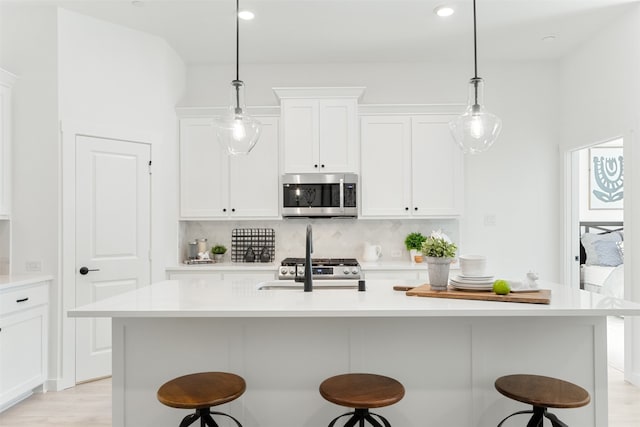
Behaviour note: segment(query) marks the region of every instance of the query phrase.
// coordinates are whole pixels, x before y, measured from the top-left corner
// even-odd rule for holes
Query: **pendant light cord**
[[[476,18],[476,0],[473,0],[473,25],[474,47],[474,95],[475,100],[474,104],[478,106],[478,83],[479,81],[477,68],[477,41]]]
[[[239,76],[239,0],[236,0],[236,80],[240,81]],[[474,4],[475,4],[475,0],[474,0]]]
[[[477,64],[477,47],[476,16],[476,0],[473,0],[473,22],[474,44],[474,74],[475,72],[474,78],[478,79]]]
[[[236,78],[234,82],[236,95],[236,105],[235,110],[236,114],[240,113],[241,115],[242,112],[240,108],[240,86],[241,82],[239,78],[239,0],[236,0]]]

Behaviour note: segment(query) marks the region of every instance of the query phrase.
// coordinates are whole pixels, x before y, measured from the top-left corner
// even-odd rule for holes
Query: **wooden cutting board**
[[[425,284],[406,291],[406,296],[414,296],[442,298],[478,300],[498,301],[505,302],[530,303],[539,304],[550,304],[551,292],[549,289],[542,289],[536,292],[526,292],[510,293],[506,295],[498,295],[491,291],[471,291],[455,290],[449,287],[446,291],[432,291],[430,285]]]

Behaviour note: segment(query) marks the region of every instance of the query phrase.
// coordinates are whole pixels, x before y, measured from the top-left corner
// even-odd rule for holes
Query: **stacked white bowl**
[[[487,261],[486,256],[480,255],[460,255],[459,259],[461,273],[450,280],[450,285],[459,290],[466,290],[487,291],[492,289],[493,280],[493,276],[486,273],[486,267]]]
[[[487,260],[485,256],[481,255],[459,255],[459,262],[462,276],[473,277],[481,277],[485,275],[486,265]]]

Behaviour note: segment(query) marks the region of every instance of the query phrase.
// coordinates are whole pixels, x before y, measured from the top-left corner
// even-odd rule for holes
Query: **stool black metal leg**
[[[180,427],[187,427],[194,423],[194,422],[200,418],[200,416],[198,412],[187,415],[188,416],[184,417],[179,426]]]
[[[382,426],[378,421],[373,418],[373,416],[377,417],[381,420],[385,427],[391,427],[391,426],[387,419],[382,416],[378,414],[372,413],[368,413],[366,417],[367,421],[368,421],[375,427],[382,427]]]
[[[334,426],[338,419],[347,416],[351,416],[351,418],[345,423],[343,427],[353,427],[357,425],[360,427],[365,427],[365,420],[373,427],[384,427],[391,427],[391,426],[387,419],[382,416],[378,414],[372,413],[367,409],[360,409],[356,408],[353,412],[346,413],[339,416],[333,419],[327,427],[334,427]],[[378,418],[380,421],[376,420],[374,416]],[[379,422],[382,421],[382,424]]]
[[[228,414],[220,412],[211,411],[208,413],[215,415],[219,415],[227,417],[233,420],[238,427],[242,427],[241,423],[235,418],[232,416]]]
[[[534,412],[531,410],[526,410],[522,411],[519,411],[507,416],[499,423],[497,427],[501,427],[506,420],[516,415],[525,414],[531,414]]]
[[[203,421],[202,427],[219,427],[217,423],[215,421],[211,416],[208,409],[206,411],[201,414],[201,418]]]
[[[543,417],[546,412],[546,408],[534,406],[533,409],[533,415],[529,421],[527,425],[527,427],[542,427],[543,423]]]
[[[553,427],[568,427],[568,425],[559,420],[556,415],[545,411],[545,412],[544,416],[550,420],[552,424]]]

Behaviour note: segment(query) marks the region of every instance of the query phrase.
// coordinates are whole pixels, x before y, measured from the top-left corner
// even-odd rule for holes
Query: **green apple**
[[[508,282],[505,280],[499,279],[494,281],[493,286],[493,290],[496,294],[501,295],[505,295],[509,293],[510,291],[510,286]]]

